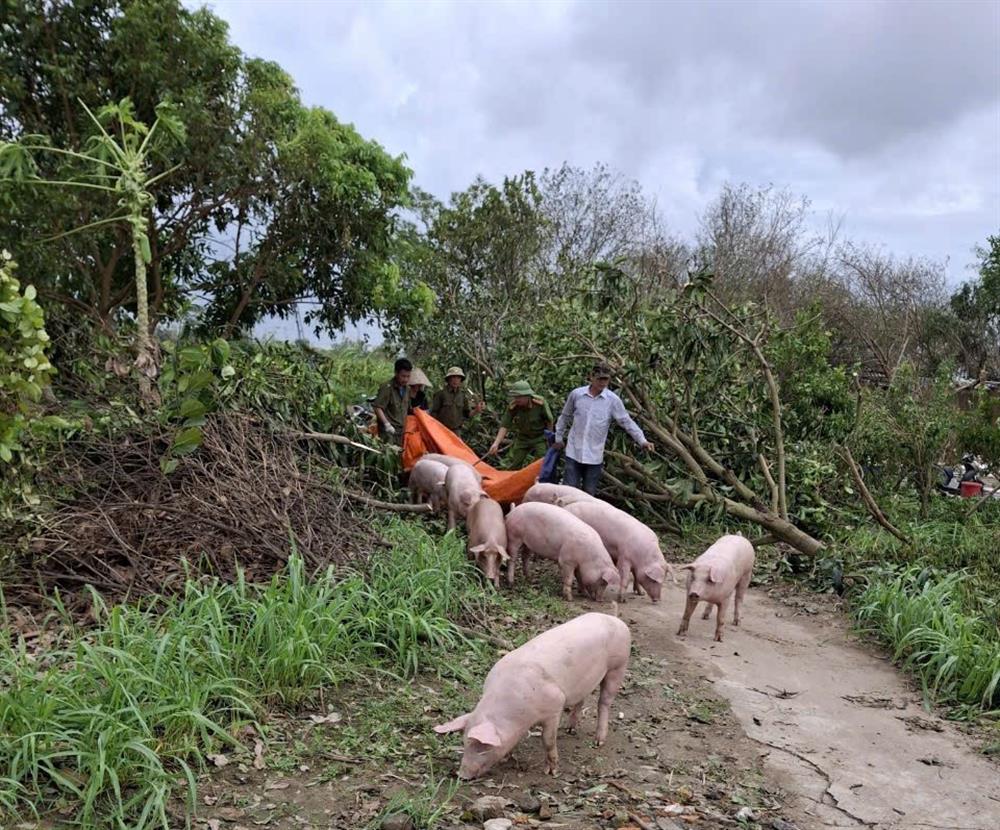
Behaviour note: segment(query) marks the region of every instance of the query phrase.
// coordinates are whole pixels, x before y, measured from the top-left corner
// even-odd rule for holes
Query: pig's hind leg
[[[740,615],[741,605],[750,581],[750,573],[748,573],[742,578],[741,578],[735,589],[734,598],[734,609],[733,626],[740,626]]]
[[[610,669],[605,676],[601,683],[600,688],[598,707],[598,723],[596,741],[598,746],[603,745],[606,740],[609,726],[610,708],[622,684],[628,664],[626,664],[621,666]]]

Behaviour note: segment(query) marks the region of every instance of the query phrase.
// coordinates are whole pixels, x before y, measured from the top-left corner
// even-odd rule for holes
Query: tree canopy
[[[25,0],[6,5],[6,21],[0,31],[0,140],[11,141],[38,134],[54,146],[81,151],[95,135],[80,103],[92,108],[129,98],[139,121],[152,124],[158,104],[169,102],[185,128],[187,140],[152,160],[150,176],[180,164],[158,190],[150,212],[150,322],[174,319],[195,303],[201,308],[203,325],[230,333],[245,330],[266,315],[287,315],[299,301],[316,301],[306,320],[334,331],[346,322],[426,304],[426,293],[403,290],[391,256],[396,210],[407,202],[410,171],[403,162],[324,109],[304,106],[290,77],[275,63],[245,57],[229,40],[226,24],[206,9],[188,10],[175,0],[100,0],[82,5]],[[3,188],[0,246],[10,249],[46,301],[55,301],[111,331],[135,308],[135,282],[127,229],[108,227],[41,245],[40,241],[110,214],[115,197],[99,191],[57,192],[18,184]],[[50,179],[79,179],[81,173],[72,157],[44,161],[38,175]]]

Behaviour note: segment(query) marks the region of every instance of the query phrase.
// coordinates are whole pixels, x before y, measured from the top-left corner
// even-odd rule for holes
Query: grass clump
[[[925,694],[943,703],[993,712],[1000,707],[1000,640],[995,627],[967,611],[964,583],[968,577],[960,571],[941,576],[931,569],[916,564],[899,572],[883,571],[873,576],[854,604],[854,612],[861,628],[889,645],[893,652],[893,659],[920,677]]]
[[[174,793],[185,792],[189,814],[194,813],[197,774],[207,754],[238,743],[233,736],[241,725],[258,722],[268,704],[301,705],[325,689],[376,671],[403,678],[418,672],[430,656],[464,641],[453,620],[482,611],[484,592],[456,537],[436,542],[419,529],[399,522],[385,529],[392,546],[364,573],[326,571],[310,579],[300,558],[293,553],[284,572],[264,585],[249,584],[241,575],[234,584],[189,581],[181,596],[156,605],[107,607],[94,595],[96,627],[84,630],[68,625],[52,648],[33,654],[22,641],[0,639],[0,815],[21,816],[68,808],[82,828],[168,828],[167,802]]]

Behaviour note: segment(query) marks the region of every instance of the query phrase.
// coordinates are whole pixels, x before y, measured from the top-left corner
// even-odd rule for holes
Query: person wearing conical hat
[[[464,386],[465,374],[461,367],[453,366],[446,371],[444,387],[435,392],[430,408],[430,414],[452,431],[459,432],[463,427],[468,419],[482,411],[483,401],[474,402],[474,396]]]
[[[552,429],[554,419],[551,411],[545,400],[534,393],[527,381],[515,382],[507,391],[511,402],[502,419],[501,426],[488,454],[497,456],[501,441],[510,433],[512,440],[505,466],[511,469],[518,469],[528,465],[532,461],[545,455],[547,448],[544,432]]]
[[[428,410],[428,403],[426,390],[430,385],[430,381],[420,368],[414,367],[411,373],[409,381],[409,412],[411,413],[416,409]]]

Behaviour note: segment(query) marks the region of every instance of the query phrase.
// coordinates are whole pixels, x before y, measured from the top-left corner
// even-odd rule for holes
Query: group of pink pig
[[[530,488],[519,506],[512,506],[506,517],[500,504],[483,492],[481,476],[469,463],[443,455],[427,454],[412,469],[409,481],[413,501],[429,501],[436,511],[447,506],[449,530],[464,518],[468,531],[468,552],[489,581],[499,588],[501,564],[507,564],[507,585],[513,585],[518,557],[526,577],[530,555],[558,562],[564,598],[571,600],[574,576],[581,590],[597,601],[607,593],[621,602],[631,580],[636,594],[642,589],[657,603],[665,576],[673,574],[661,551],[656,533],[634,517],[573,487],[539,483]],[[607,734],[610,708],[627,670],[631,639],[629,627],[615,616],[590,612],[543,633],[501,658],[487,675],[481,699],[473,711],[434,729],[441,733],[464,730],[464,751],[459,773],[461,778],[477,778],[506,756],[533,727],[541,725],[548,773],[558,773],[556,734],[563,710],[570,709],[569,729],[574,730],[584,699],[599,686],[597,744],[603,744]],[[752,545],[743,536],[724,536],[682,570],[687,570],[686,604],[678,635],[683,635],[699,602],[706,602],[705,619],[716,606],[716,641],[722,641],[723,621],[731,597],[734,601],[733,625],[739,625],[741,604],[750,581],[755,556]]]

